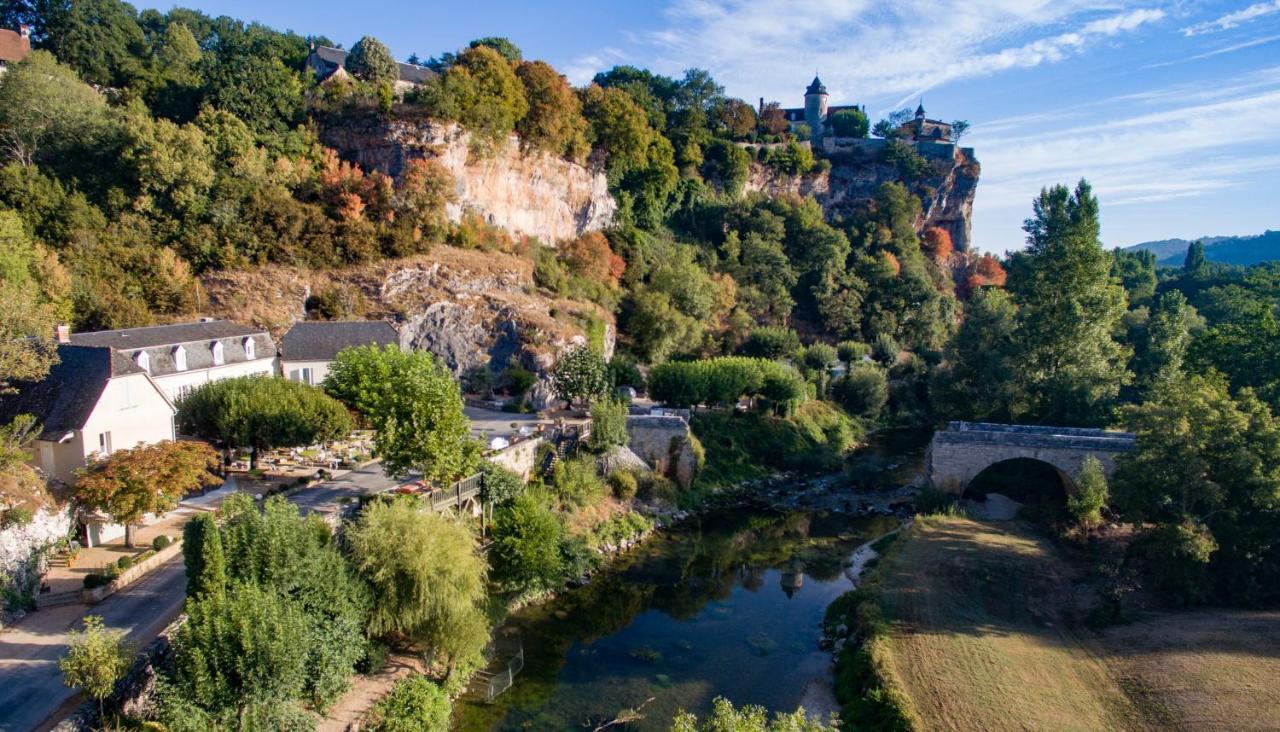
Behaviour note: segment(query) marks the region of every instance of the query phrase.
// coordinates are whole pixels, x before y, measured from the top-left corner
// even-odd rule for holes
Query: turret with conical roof
[[[821,138],[827,115],[828,103],[828,93],[817,74],[807,88],[805,94],[805,120],[810,129],[814,139]]]

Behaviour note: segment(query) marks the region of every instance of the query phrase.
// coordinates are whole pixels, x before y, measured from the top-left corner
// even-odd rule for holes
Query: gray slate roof
[[[400,344],[399,334],[391,323],[384,321],[302,321],[294,324],[281,340],[280,359],[288,361],[332,361],[343,348],[367,345],[383,346]]]
[[[274,354],[274,343],[266,332],[260,329],[224,320],[210,320],[140,328],[79,333],[71,334],[71,344],[111,348],[131,362],[135,359],[139,351],[145,350],[149,355],[151,376],[161,376],[176,373],[175,348],[181,344],[186,354],[186,372],[214,367],[212,346],[215,341],[223,343],[224,365],[271,358]],[[251,338],[254,343],[254,358],[249,360],[245,348],[245,340]]]
[[[338,68],[345,68],[345,63],[349,52],[345,50],[326,46],[316,46],[312,52],[312,56],[308,60],[308,65],[321,72],[324,77]],[[429,68],[403,62],[397,62],[399,80],[415,83],[422,83],[436,76],[436,72]]]
[[[144,372],[139,367],[122,355],[107,348],[63,344],[58,346],[59,363],[53,366],[45,379],[38,382],[17,382],[13,384],[18,393],[0,395],[0,422],[7,423],[20,414],[32,414],[42,425],[42,439],[56,440],[68,431],[82,428],[96,405],[108,381],[113,377]]]

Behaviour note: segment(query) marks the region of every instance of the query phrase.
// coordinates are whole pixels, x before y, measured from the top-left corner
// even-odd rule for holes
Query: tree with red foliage
[[[790,125],[786,118],[785,113],[777,102],[771,102],[766,104],[760,117],[760,122],[763,128],[767,133],[776,135],[784,132],[789,129]]]
[[[932,226],[925,229],[924,234],[924,247],[934,262],[941,264],[946,262],[953,252],[954,248],[951,236],[947,230],[936,226]]]
[[[582,277],[598,282],[616,285],[625,267],[625,262],[613,252],[605,235],[598,231],[587,232],[563,245],[561,256],[572,271]]]

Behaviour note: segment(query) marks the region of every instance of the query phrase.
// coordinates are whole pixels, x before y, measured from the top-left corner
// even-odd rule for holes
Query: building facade
[[[281,339],[279,361],[281,375],[290,380],[319,386],[327,376],[331,365],[340,351],[346,348],[370,345],[381,347],[388,345],[401,346],[399,334],[391,323],[384,321],[303,321],[294,324]]]
[[[276,371],[275,345],[268,333],[260,329],[222,320],[207,319],[194,322],[139,328],[69,334],[61,333],[59,339],[77,345],[107,348],[129,360],[153,379],[171,401],[176,401],[199,385],[227,378],[256,375],[274,375]]]

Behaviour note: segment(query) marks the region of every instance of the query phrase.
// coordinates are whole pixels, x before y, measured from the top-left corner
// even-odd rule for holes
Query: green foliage
[[[837,346],[837,355],[841,361],[850,366],[856,362],[861,360],[864,356],[869,355],[871,351],[870,346],[864,343],[856,341],[841,341]]]
[[[583,402],[591,403],[603,398],[608,394],[609,388],[606,365],[602,357],[588,346],[583,345],[572,348],[558,359],[550,375],[552,388],[558,398],[570,403]]]
[[[557,496],[563,503],[581,508],[595,505],[605,496],[606,486],[597,471],[595,459],[588,455],[581,455],[570,459],[559,461],[556,465],[552,482]]]
[[[974,293],[966,307],[964,322],[946,350],[943,365],[934,375],[931,391],[933,402],[943,413],[983,421],[1011,421],[1021,410],[1018,404],[1020,397],[1016,384],[1016,363],[1012,358],[1015,348],[1017,321],[1016,305],[1005,291],[993,288],[983,288]]]
[[[270,590],[251,583],[233,587],[227,594],[207,594],[190,600],[185,608],[189,619],[179,630],[175,639],[175,683],[189,702],[214,715],[237,716],[252,706],[287,702],[301,696],[306,685],[308,672],[307,622],[300,607]]]
[[[525,492],[496,511],[493,532],[493,544],[490,552],[497,577],[510,589],[519,592],[548,590],[559,586],[565,576],[565,565],[561,550],[565,537],[564,527],[543,497],[532,492]]]
[[[749,176],[751,159],[746,150],[726,140],[713,140],[705,149],[701,172],[704,178],[715,183],[720,190],[730,196],[740,195]]]
[[[635,474],[630,471],[615,471],[608,476],[608,482],[613,493],[616,498],[622,501],[629,501],[635,498],[639,489],[639,483]]]
[[[880,333],[876,337],[872,345],[872,354],[874,359],[881,364],[888,366],[894,365],[898,360],[901,350],[900,344],[890,335],[886,333]]]
[[[1095,528],[1103,522],[1102,509],[1106,507],[1110,497],[1110,493],[1101,463],[1096,457],[1089,455],[1085,459],[1081,470],[1075,481],[1075,490],[1070,492],[1067,498],[1067,509],[1076,524],[1086,530]]]
[[[582,113],[581,100],[565,79],[550,65],[541,61],[521,62],[516,68],[516,74],[523,85],[529,105],[528,113],[515,125],[523,146],[548,152],[571,160],[582,161],[591,148],[587,138],[587,122]]]
[[[771,326],[761,326],[753,329],[739,350],[743,355],[772,360],[786,359],[790,358],[800,350],[800,344],[799,337],[795,331],[787,328]]]
[[[591,409],[592,429],[589,438],[589,444],[592,450],[601,453],[628,443],[627,421],[629,410],[626,401],[621,399],[604,399],[593,404]]]
[[[373,345],[344,349],[333,364],[324,385],[325,391],[363,416],[376,430],[374,445],[390,475],[401,475],[419,470],[425,478],[442,484],[470,474],[479,463],[479,445],[471,438],[459,386],[448,369],[432,354],[420,351],[405,353],[392,344],[380,349]]]
[[[524,491],[524,482],[519,475],[488,460],[483,460],[480,465],[480,471],[483,476],[483,483],[481,493],[481,498],[486,504],[499,505],[509,502]]]
[[[198,387],[179,401],[176,421],[180,432],[206,439],[228,448],[251,446],[255,463],[261,450],[308,445],[344,437],[350,432],[352,424],[349,414],[342,404],[310,385],[272,377],[248,376],[209,382]]]
[[[472,133],[482,152],[501,144],[530,110],[524,88],[510,62],[489,46],[480,45],[466,50],[457,56],[453,65],[445,72],[443,84],[451,98],[451,104],[456,111],[456,119]]]
[[[926,176],[931,170],[930,163],[910,145],[904,142],[892,139],[879,151],[879,162],[896,168],[900,177],[907,181],[914,181]]]
[[[888,380],[884,369],[866,365],[855,367],[832,384],[832,398],[853,416],[874,419],[880,415],[888,400]]]
[[[370,714],[369,729],[375,732],[448,732],[451,714],[451,703],[448,696],[440,686],[423,676],[414,675],[397,681],[390,693],[375,704]]]
[[[476,660],[489,638],[488,624],[482,608],[485,601],[485,564],[475,551],[474,538],[464,526],[437,515],[420,511],[412,500],[371,503],[348,533],[348,542],[355,567],[372,588],[373,600],[368,629],[375,636],[402,637],[424,643],[435,656],[454,666]]]
[[[688,407],[701,404],[725,406],[733,405],[743,397],[764,399],[769,406],[785,411],[791,409],[803,399],[805,392],[803,379],[793,368],[778,362],[749,357],[721,357],[697,361],[670,362],[654,367],[650,375],[649,393],[653,399],[678,407]]]
[[[693,433],[704,446],[706,458],[705,466],[697,479],[698,484],[708,486],[731,485],[778,470],[827,471],[837,469],[843,461],[845,453],[853,447],[858,432],[851,419],[831,404],[814,400],[804,403],[789,418],[750,413],[697,413],[690,422]]]
[[[59,660],[58,665],[67,686],[80,689],[86,696],[98,702],[100,717],[104,700],[112,694],[116,683],[128,671],[133,659],[132,652],[125,642],[123,631],[106,629],[100,616],[89,615],[84,618],[82,631],[74,632],[66,655]]]
[[[1149,561],[1152,587],[1166,599],[1178,605],[1194,605],[1210,600],[1214,586],[1211,561],[1219,547],[1208,527],[1193,521],[1160,524],[1146,534],[1131,548]]]
[[[835,720],[825,723],[816,717],[809,717],[802,707],[792,713],[776,712],[770,719],[768,709],[755,705],[746,705],[737,709],[729,700],[718,696],[713,702],[713,712],[701,722],[696,715],[682,710],[674,719],[670,728],[671,732],[833,732],[839,728]]]
[[[803,146],[792,140],[783,147],[769,150],[767,156],[762,161],[766,166],[781,174],[788,175],[801,175],[809,172],[814,168],[815,160],[809,147]]]
[[[1150,555],[1157,565],[1166,548],[1173,547],[1171,577],[1186,577],[1192,568],[1201,579],[1190,583],[1170,579],[1167,585],[1176,599],[1187,602],[1210,597],[1236,603],[1257,603],[1275,599],[1280,560],[1267,538],[1277,532],[1276,512],[1280,502],[1280,426],[1269,408],[1248,388],[1233,396],[1221,375],[1176,378],[1157,384],[1149,401],[1128,410],[1126,418],[1138,436],[1134,450],[1119,457],[1112,481],[1114,504],[1126,521],[1156,525],[1161,547]],[[1195,584],[1195,593],[1189,593],[1186,587]]]
[[[858,109],[839,110],[831,116],[832,125],[835,136],[843,138],[866,138],[870,131],[870,123],[866,114]]]
[[[195,597],[204,594],[223,594],[226,586],[226,565],[220,533],[213,516],[207,513],[200,513],[195,516],[184,526],[183,554],[187,577],[187,597]]]
[[[803,350],[801,360],[806,368],[817,370],[828,370],[834,367],[838,361],[838,354],[836,348],[828,344],[819,342],[810,345]]]
[[[357,78],[377,86],[394,83],[398,78],[399,73],[397,64],[389,50],[381,41],[371,36],[364,36],[353,45],[344,64],[347,71]]]

